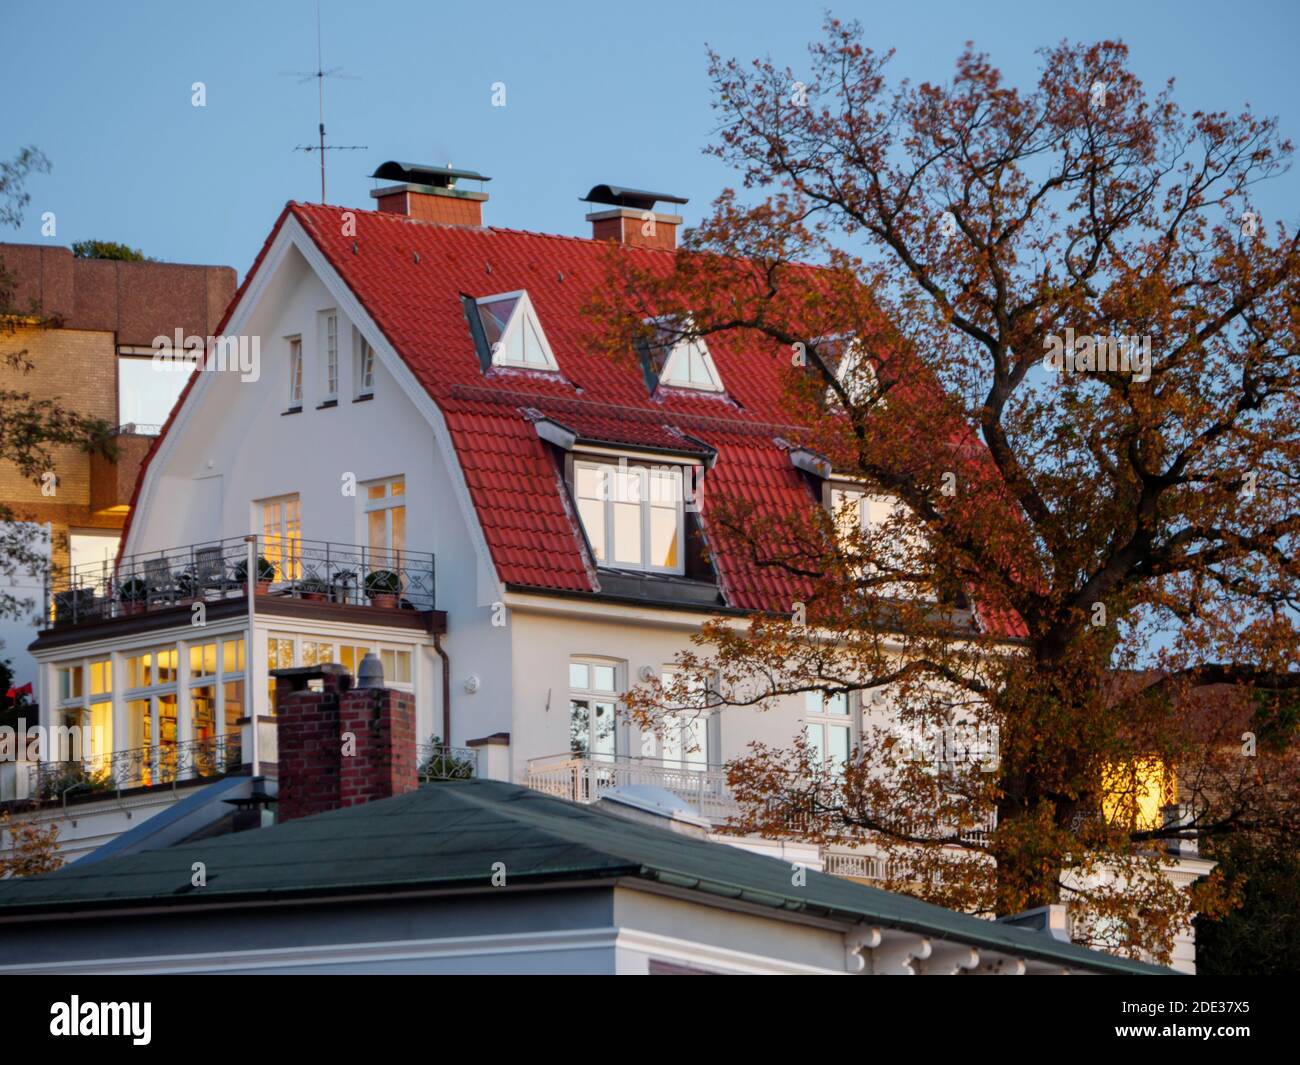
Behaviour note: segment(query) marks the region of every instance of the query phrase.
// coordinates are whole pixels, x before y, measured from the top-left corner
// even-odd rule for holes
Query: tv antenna
[[[321,32],[320,2],[316,2],[317,51],[317,67],[315,71],[282,71],[280,75],[297,77],[300,85],[315,79],[318,85],[318,98],[319,118],[318,129],[319,139],[317,145],[298,145],[293,150],[308,153],[319,152],[321,191],[320,203],[326,203],[326,152],[331,151],[345,151],[366,150],[368,146],[347,146],[327,145],[324,117],[324,81],[328,78],[344,80],[361,80],[357,77],[345,74],[342,67],[334,67],[327,70],[323,68]]]

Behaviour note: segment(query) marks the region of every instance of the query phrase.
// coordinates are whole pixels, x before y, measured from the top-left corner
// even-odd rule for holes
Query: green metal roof
[[[431,784],[405,795],[274,826],[86,864],[78,863],[49,874],[0,882],[0,917],[158,904],[198,905],[236,900],[478,886],[491,890],[493,863],[504,863],[508,884],[637,877],[794,912],[799,911],[909,931],[1015,955],[1111,973],[1169,973],[1169,969],[1122,959],[1056,940],[1043,933],[976,918],[904,896],[809,870],[803,887],[792,886],[790,863],[616,816],[604,810],[549,797],[519,786],[484,779]],[[207,886],[192,887],[192,862],[205,863]]]

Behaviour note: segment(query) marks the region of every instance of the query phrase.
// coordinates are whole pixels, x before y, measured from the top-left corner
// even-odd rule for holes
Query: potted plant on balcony
[[[148,593],[148,588],[144,579],[136,577],[124,581],[119,587],[118,596],[122,606],[123,613],[129,615],[137,614],[145,612]]]
[[[188,603],[194,601],[200,594],[197,581],[193,573],[184,571],[174,574],[173,583],[178,603]]]
[[[325,600],[329,597],[330,587],[326,582],[318,577],[307,577],[297,582],[296,589],[300,597],[306,600],[319,601]]]
[[[257,593],[266,594],[269,590],[271,584],[275,577],[275,569],[273,564],[263,556],[257,556]],[[246,560],[242,560],[235,565],[233,572],[235,579],[238,583],[244,583],[247,579],[248,569]]]
[[[56,593],[54,597],[55,624],[67,624],[84,619],[91,614],[95,601],[94,589],[86,588],[73,588]]]
[[[365,590],[372,606],[393,609],[398,605],[398,594],[400,590],[400,582],[397,574],[390,570],[377,570],[369,572],[365,579]]]

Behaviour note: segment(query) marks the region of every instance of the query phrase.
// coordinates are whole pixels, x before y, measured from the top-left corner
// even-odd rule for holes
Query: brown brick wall
[[[480,226],[482,222],[482,201],[463,197],[445,196],[404,191],[377,198],[377,209],[384,212],[404,214],[419,220],[453,225]]]
[[[282,822],[405,793],[417,787],[414,696],[389,689],[352,689],[352,679],[340,665],[276,671],[278,820]],[[322,691],[311,691],[306,684],[319,679]],[[345,753],[345,738],[351,736],[351,753]]]
[[[117,409],[117,359],[113,333],[86,330],[22,328],[12,334],[0,335],[0,355],[23,351],[32,368],[24,373],[0,358],[0,388],[29,394],[33,399],[51,399],[86,416],[115,422]],[[69,527],[121,529],[125,516],[121,514],[97,514],[91,504],[91,456],[74,447],[51,447],[56,478],[54,496],[43,495],[40,483],[24,477],[12,461],[0,459],[0,499],[21,519],[52,524],[54,536],[54,563],[66,567],[68,559],[66,536]]]

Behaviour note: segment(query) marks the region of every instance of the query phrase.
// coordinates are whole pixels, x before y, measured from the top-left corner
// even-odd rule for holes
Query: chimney
[[[682,216],[654,211],[657,202],[685,204],[688,199],[672,195],[608,185],[596,185],[582,199],[587,203],[607,205],[604,209],[596,210],[586,215],[586,220],[592,223],[592,239],[612,241],[638,247],[673,250],[677,245],[677,229],[683,220]]]
[[[472,171],[390,161],[383,164],[372,174],[373,178],[399,182],[374,189],[369,194],[376,199],[378,211],[400,214],[420,220],[452,225],[482,226],[482,204],[490,198],[482,191],[471,191],[458,188],[457,183],[462,180],[487,181],[491,178]]]
[[[282,822],[410,792],[417,787],[414,697],[410,694],[382,687],[382,670],[374,671],[375,663],[363,662],[366,683],[374,686],[353,687],[351,677],[341,665],[333,664],[270,671],[276,682],[277,728],[278,821]]]

